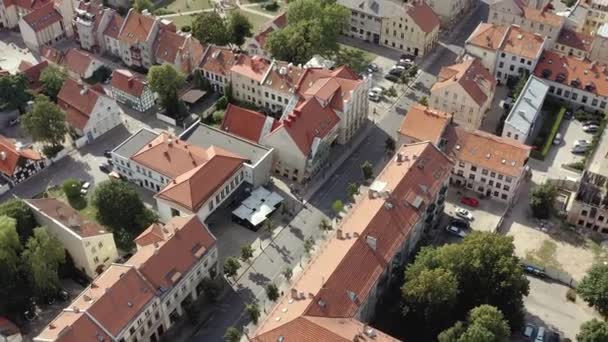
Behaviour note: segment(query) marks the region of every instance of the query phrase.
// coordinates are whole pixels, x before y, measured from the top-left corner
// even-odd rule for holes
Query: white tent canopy
[[[271,192],[262,187],[258,187],[257,189],[253,190],[248,198],[244,200],[238,208],[231,213],[242,220],[247,221],[255,227],[262,223],[276,208],[283,200],[282,196],[281,196],[275,192]]]

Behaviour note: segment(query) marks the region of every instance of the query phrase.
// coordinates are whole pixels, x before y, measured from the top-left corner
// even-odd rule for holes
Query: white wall
[[[274,148],[275,152],[275,165],[274,169],[280,168],[280,175],[284,175],[285,168],[289,169],[288,176],[292,178],[293,172],[296,168],[298,171],[297,177],[300,182],[305,174],[306,162],[308,156],[303,155],[301,151],[284,128],[279,128],[272,133],[266,136],[261,139],[261,144],[267,146]],[[280,161],[280,167],[277,166]]]
[[[87,136],[88,132],[92,133],[94,139],[95,139],[108,131],[122,123],[121,114],[120,116],[121,111],[116,102],[116,101],[106,96],[99,96],[91,115],[84,129],[83,135]]]
[[[509,139],[517,141],[523,144],[525,144],[528,137],[528,134],[524,133],[521,132],[514,127],[509,124],[510,123],[505,122],[502,135],[503,138],[509,138]]]
[[[483,66],[491,72],[489,73],[495,74],[496,60],[496,52],[481,48],[477,46],[470,44],[466,44],[465,49],[468,54],[476,57],[480,60]]]

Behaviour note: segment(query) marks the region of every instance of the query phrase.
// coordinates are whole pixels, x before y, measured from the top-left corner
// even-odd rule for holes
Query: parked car
[[[454,226],[459,228],[463,230],[469,229],[470,227],[470,223],[467,221],[461,219],[455,218],[453,218],[450,223],[451,226]]]
[[[415,60],[415,56],[408,54],[402,54],[401,53],[400,60],[405,59]]]
[[[590,146],[591,144],[591,142],[587,140],[581,139],[579,140],[575,140],[573,146]]]
[[[467,210],[462,208],[457,208],[455,211],[457,216],[461,217],[470,221],[474,219],[473,215]]]
[[[413,63],[408,59],[403,59],[405,60],[401,60],[395,65],[398,66],[402,67],[406,70],[409,69],[412,65]]]
[[[105,150],[104,152],[104,156],[108,159],[111,159],[112,158],[111,151],[112,150]]]
[[[545,330],[545,328],[543,327],[539,327],[538,330],[535,340],[535,342],[544,342]]]
[[[550,331],[548,335],[548,342],[560,342],[561,338],[560,334],[554,331]]]
[[[583,126],[583,131],[587,133],[595,133],[600,130],[598,125],[590,124],[592,125],[587,125]]]
[[[553,145],[560,145],[562,141],[562,137],[561,133],[557,133],[553,141]]]
[[[399,76],[394,75],[389,73],[390,74],[385,75],[385,79],[392,82],[395,82],[399,81]]]
[[[583,126],[588,126],[592,125],[599,126],[600,124],[601,123],[597,120],[588,120],[583,123]]]
[[[383,88],[379,87],[375,87],[371,89],[368,94],[368,97],[371,101],[378,102],[381,100],[384,90]]]
[[[16,118],[9,120],[8,124],[10,127],[18,125],[20,122],[20,117],[16,117]]]
[[[465,236],[466,238],[467,233],[455,226],[449,225],[446,228],[446,232],[447,232],[458,237],[464,238]]]
[[[390,69],[388,73],[391,75],[393,75],[399,77],[402,75],[405,70],[404,68],[395,67],[391,69]]]
[[[580,153],[584,153],[588,151],[590,147],[589,145],[577,145],[579,146],[574,146],[571,150],[572,153],[576,154]]]
[[[464,196],[461,199],[461,203],[473,207],[477,207],[479,206],[479,202],[478,199],[472,197]]]
[[[106,163],[101,163],[99,166],[99,170],[107,174],[111,172],[111,166]]]
[[[522,265],[523,271],[528,274],[532,275],[539,278],[545,278],[547,277],[546,273],[542,269],[529,265]]]
[[[536,330],[536,328],[533,324],[527,323],[524,328],[524,335],[527,339],[532,340],[533,337]]]
[[[91,184],[88,182],[86,182],[82,184],[80,192],[82,195],[86,195],[88,193]]]
[[[566,111],[564,115],[564,119],[569,120],[571,120],[573,118],[573,114],[570,110]]]
[[[379,71],[379,67],[378,65],[374,63],[370,63],[367,67],[368,72],[371,73]]]

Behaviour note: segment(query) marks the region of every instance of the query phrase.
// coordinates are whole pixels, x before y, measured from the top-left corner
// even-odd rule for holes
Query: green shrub
[[[181,27],[181,31],[184,32],[191,32],[191,26],[189,25],[185,25]]]
[[[225,96],[221,96],[217,101],[215,105],[216,110],[224,110],[227,108],[228,102],[228,98]]]
[[[576,291],[573,289],[569,289],[566,294],[566,296],[567,300],[572,302],[576,302]]]
[[[543,144],[541,150],[535,150],[531,152],[531,156],[536,159],[544,160],[549,151],[552,146],[554,138],[558,131],[566,111],[566,107],[561,107],[554,120],[549,132],[546,136]]]
[[[575,170],[583,171],[585,166],[585,162],[583,161],[578,161],[565,165]]]
[[[67,198],[71,200],[71,199],[75,199],[81,196],[81,184],[78,180],[73,178],[69,178],[63,183],[62,188],[63,191]]]
[[[219,124],[223,121],[224,116],[225,112],[222,110],[218,110],[213,113],[213,119],[214,123]]]
[[[265,10],[270,11],[277,11],[279,8],[279,4],[275,1],[274,1],[267,3],[262,6]]]

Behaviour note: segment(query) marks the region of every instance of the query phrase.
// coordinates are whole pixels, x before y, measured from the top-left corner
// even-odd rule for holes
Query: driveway
[[[458,208],[463,208],[469,211],[473,215],[474,220],[470,222],[471,229],[481,231],[494,232],[496,227],[499,222],[501,217],[506,209],[506,204],[489,199],[482,199],[475,193],[469,190],[454,187],[450,187],[446,201],[444,212],[456,218],[455,209]],[[476,198],[479,200],[479,206],[475,208],[460,203],[460,198],[463,196],[468,196]]]

